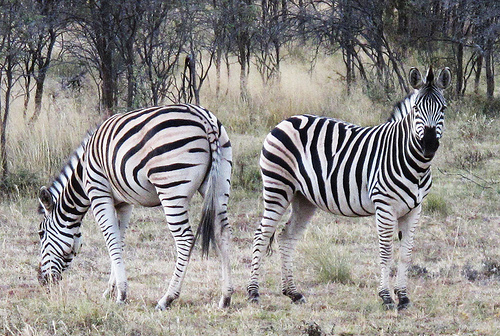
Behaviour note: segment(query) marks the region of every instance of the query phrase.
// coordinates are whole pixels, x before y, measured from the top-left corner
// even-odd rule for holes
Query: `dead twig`
[[[499,181],[487,180],[471,173],[469,172],[467,173],[473,177],[471,178],[461,173],[453,173],[447,172],[437,167],[437,170],[441,173],[446,176],[457,176],[470,182],[471,182],[484,189],[489,189],[493,188],[492,184],[493,185],[500,183]],[[482,183],[476,181],[473,178],[480,180]],[[485,185],[488,184],[490,185]]]

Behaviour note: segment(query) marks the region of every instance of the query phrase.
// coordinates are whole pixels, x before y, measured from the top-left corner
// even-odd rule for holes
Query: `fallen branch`
[[[456,176],[461,177],[461,178],[471,182],[484,189],[489,189],[493,188],[491,185],[499,184],[500,182],[498,181],[493,181],[491,180],[489,181],[485,179],[475,175],[469,172],[467,173],[470,175],[474,178],[482,181],[484,184],[480,183],[469,177],[461,173],[450,173],[443,170],[438,167],[437,166],[437,170],[446,176]],[[488,185],[484,185],[486,184],[490,184]]]

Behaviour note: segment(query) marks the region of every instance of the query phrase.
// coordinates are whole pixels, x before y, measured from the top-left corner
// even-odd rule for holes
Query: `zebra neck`
[[[53,182],[49,189],[55,201],[55,215],[59,217],[61,221],[70,224],[80,222],[83,217],[88,210],[90,205],[89,199],[84,190],[82,177],[83,171],[82,159],[86,142],[89,138],[86,138],[69,159],[68,163],[64,166],[59,175]]]
[[[74,174],[62,191],[56,198],[55,207],[55,215],[59,217],[60,221],[70,225],[81,222],[81,221],[90,207],[90,202],[83,188],[81,179]]]

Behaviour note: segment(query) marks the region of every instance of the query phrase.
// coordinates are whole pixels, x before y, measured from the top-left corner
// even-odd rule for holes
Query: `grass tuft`
[[[350,268],[350,261],[345,257],[328,249],[318,249],[311,258],[312,260],[312,264],[316,272],[317,280],[321,283],[332,283],[351,284],[353,281]]]
[[[439,215],[445,218],[449,213],[448,200],[444,197],[437,193],[433,193],[432,190],[427,196],[424,202],[424,207],[425,212],[435,215]]]

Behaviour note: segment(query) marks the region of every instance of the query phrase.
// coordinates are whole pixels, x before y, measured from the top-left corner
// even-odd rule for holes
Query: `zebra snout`
[[[439,138],[436,131],[436,127],[425,127],[424,130],[424,134],[421,140],[422,151],[425,157],[428,158],[432,158],[436,152],[439,146]]]
[[[37,277],[40,285],[43,287],[54,284],[58,283],[62,278],[62,276],[59,272],[55,271],[49,271],[45,273],[42,271],[40,265],[38,268],[38,272]]]

